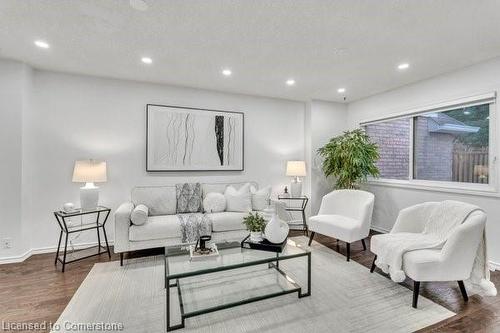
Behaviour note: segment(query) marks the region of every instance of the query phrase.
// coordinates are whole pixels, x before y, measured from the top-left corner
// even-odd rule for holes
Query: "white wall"
[[[15,241],[13,250],[0,249],[0,259],[21,254],[28,248],[54,247],[57,241],[58,229],[51,212],[67,201],[78,203],[78,184],[70,183],[74,159],[91,158],[105,159],[108,163],[108,182],[102,185],[101,198],[103,203],[115,208],[129,197],[130,188],[135,185],[174,183],[181,181],[226,181],[255,180],[262,184],[272,184],[276,193],[291,181],[284,175],[286,159],[306,159],[309,168],[304,193],[311,195],[311,213],[315,213],[319,207],[321,197],[334,186],[323,178],[315,151],[332,137],[349,128],[357,127],[360,121],[456,98],[500,89],[500,59],[488,62],[355,102],[348,105],[318,101],[305,104],[290,101],[151,84],[56,73],[36,70],[31,73],[29,67],[14,62],[0,61],[0,116],[6,130],[1,133],[2,161],[0,179],[0,208],[9,214],[0,220],[0,238],[11,237]],[[145,173],[145,107],[147,103],[167,104],[241,111],[245,112],[245,172],[166,173],[152,174]],[[400,209],[419,202],[449,198],[467,201],[480,205],[489,215],[488,230],[491,260],[500,263],[500,224],[496,217],[500,215],[500,198],[495,198],[380,186],[369,186],[376,195],[374,226],[380,229],[390,229]],[[95,238],[91,235],[76,241],[84,243]],[[111,222],[108,229],[112,234]]]
[[[341,134],[347,128],[347,105],[345,104],[313,100],[306,105],[306,119],[305,123],[306,131],[306,159],[308,170],[308,177],[307,177],[310,195],[310,214],[315,215],[319,210],[322,197],[327,193],[334,189],[334,183],[331,178],[327,179],[324,175],[321,166],[321,159],[317,154],[317,150],[329,141],[333,137]]]
[[[351,128],[357,127],[360,121],[370,119],[440,102],[481,93],[500,90],[500,58],[464,69],[459,71],[437,77],[368,98],[348,105],[348,123]],[[424,190],[420,190],[382,186],[369,186],[369,189],[375,193],[376,197],[373,223],[375,227],[387,230],[391,228],[400,209],[418,203],[426,201],[437,201],[447,199],[460,200],[476,204],[485,209],[489,217],[487,228],[489,243],[490,259],[496,263],[500,263],[500,198],[468,195],[455,194]],[[496,123],[496,129],[500,128]],[[496,143],[499,149],[500,143]]]
[[[107,160],[108,165],[108,182],[101,185],[101,203],[114,208],[129,198],[130,189],[136,185],[163,184],[190,181],[229,181],[254,180],[263,185],[271,184],[276,194],[290,181],[285,175],[285,160],[304,159],[304,103],[275,99],[223,93],[194,89],[34,70],[31,107],[24,111],[22,124],[19,111],[15,114],[5,114],[2,107],[2,125],[4,117],[11,132],[1,143],[3,156],[10,155],[8,166],[2,163],[2,208],[6,206],[13,216],[8,219],[1,218],[2,231],[16,243],[31,237],[29,247],[36,249],[57,246],[58,228],[52,212],[66,202],[79,203],[79,184],[71,183],[74,160],[92,158]],[[241,172],[202,172],[146,173],[145,168],[145,107],[147,103],[185,106],[240,111],[245,112],[245,170]],[[23,223],[28,225],[23,236],[16,226],[20,223],[20,200],[22,194]],[[22,254],[22,248],[8,253],[0,249],[0,258]],[[84,243],[96,239],[95,234],[81,236],[75,243]],[[0,89],[4,83],[4,69],[0,66]],[[107,228],[112,240],[112,217]],[[12,84],[12,79],[6,78],[5,82]],[[8,202],[3,199],[16,197]],[[9,113],[14,113],[14,109],[9,108]],[[22,130],[22,150],[21,145],[21,126]]]
[[[2,217],[0,221],[0,241],[8,238],[12,239],[12,248],[8,249],[0,248],[1,256],[11,256],[26,250],[27,243],[23,237],[22,208],[22,122],[23,112],[27,108],[31,72],[28,67],[20,63],[8,61],[1,61],[0,66],[0,123],[2,127],[0,132],[0,210]]]

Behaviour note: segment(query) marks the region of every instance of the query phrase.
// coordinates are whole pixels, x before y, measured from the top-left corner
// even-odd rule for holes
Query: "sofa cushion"
[[[224,192],[228,184],[219,184],[221,183],[210,184],[206,183],[208,184],[202,184],[203,194],[203,198],[205,198],[206,197],[208,193],[217,193],[224,194]]]
[[[252,185],[250,188],[252,205],[252,209],[255,210],[259,210],[259,211],[263,210],[268,206],[270,197],[271,195],[271,186],[268,186],[263,188],[259,190],[257,190],[255,186]]]
[[[142,204],[148,207],[150,216],[164,215],[176,213],[177,200],[176,199],[176,190],[175,186],[149,186],[145,187],[136,187],[132,189],[131,199],[135,206]]]
[[[176,184],[177,213],[192,213],[201,212],[202,208],[202,204],[201,183],[185,183],[181,184]]]
[[[226,199],[226,211],[231,212],[242,212],[246,213],[252,210],[252,206],[250,188],[250,184],[248,183],[237,190],[232,186],[228,186],[225,191],[224,195]]]
[[[339,215],[317,215],[310,218],[308,223],[310,231],[318,232],[319,234],[328,235],[335,235],[336,238],[342,241],[349,242],[357,241],[356,236],[361,225],[360,221],[345,216]]]
[[[139,226],[131,225],[129,231],[129,241],[142,241],[158,239],[173,238],[180,238],[181,234],[180,225],[177,215],[163,215],[159,216],[149,216],[145,224]]]
[[[242,230],[247,229],[243,223],[243,218],[247,216],[249,213],[237,212],[220,212],[216,213],[211,213],[206,215],[211,219],[212,223],[212,230],[215,232],[229,231],[238,230]]]
[[[247,184],[250,182],[237,182],[238,183],[203,183],[202,185],[203,199],[205,198],[208,193],[212,193],[212,192],[224,194],[225,191],[228,186],[231,186],[235,188],[235,189],[239,189]],[[253,182],[249,183],[253,186],[257,188],[258,187],[257,183]]]

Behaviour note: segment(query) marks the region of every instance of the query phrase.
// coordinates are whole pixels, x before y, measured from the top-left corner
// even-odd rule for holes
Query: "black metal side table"
[[[65,265],[82,259],[102,254],[100,253],[107,253],[110,259],[111,257],[105,226],[107,220],[111,211],[110,208],[100,206],[93,210],[85,210],[78,209],[69,213],[62,211],[53,212],[55,217],[61,230],[59,238],[55,261],[56,266],[58,261],[62,263],[62,272],[65,272]],[[95,246],[72,252],[77,255],[76,259],[70,261],[66,261],[68,240],[70,234],[94,229],[97,231],[98,244],[97,249],[97,253],[91,253],[94,251],[91,251]],[[66,219],[74,217],[82,217],[90,214],[95,214],[96,218],[94,222],[87,223],[79,225],[68,226]],[[63,233],[65,236],[64,253],[59,255]],[[101,246],[100,232],[100,228],[102,228],[106,246],[107,247]],[[100,251],[104,249],[104,252]]]
[[[303,231],[305,235],[308,235],[308,228],[306,220],[305,211],[309,199],[307,196],[293,197],[286,197],[279,194],[278,200],[286,202],[286,210],[290,212],[301,212],[302,217],[302,221],[298,220],[293,220],[288,223],[291,230],[299,230]],[[296,203],[298,204],[292,204],[292,202]]]

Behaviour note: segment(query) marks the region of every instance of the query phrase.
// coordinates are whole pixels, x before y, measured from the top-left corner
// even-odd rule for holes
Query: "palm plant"
[[[325,145],[318,149],[318,154],[323,158],[322,167],[325,176],[332,176],[336,177],[336,189],[351,189],[358,188],[360,182],[366,181],[368,176],[379,177],[379,171],[376,162],[379,157],[378,147],[375,143],[371,142],[367,134],[362,129],[357,129],[352,131],[347,131],[342,135],[333,138]]]

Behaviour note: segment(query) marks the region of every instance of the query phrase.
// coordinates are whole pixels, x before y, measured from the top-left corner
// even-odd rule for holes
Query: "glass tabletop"
[[[187,246],[174,246],[165,248],[166,269],[166,276],[170,278],[180,278],[184,275],[190,276],[194,274],[200,274],[229,269],[233,267],[242,267],[249,266],[263,262],[269,261],[276,258],[285,259],[307,255],[309,251],[308,247],[297,243],[293,239],[288,239],[285,247],[281,253],[241,248],[240,242],[228,242],[216,243],[218,249],[219,255],[213,257],[196,260],[190,260],[189,249]]]

